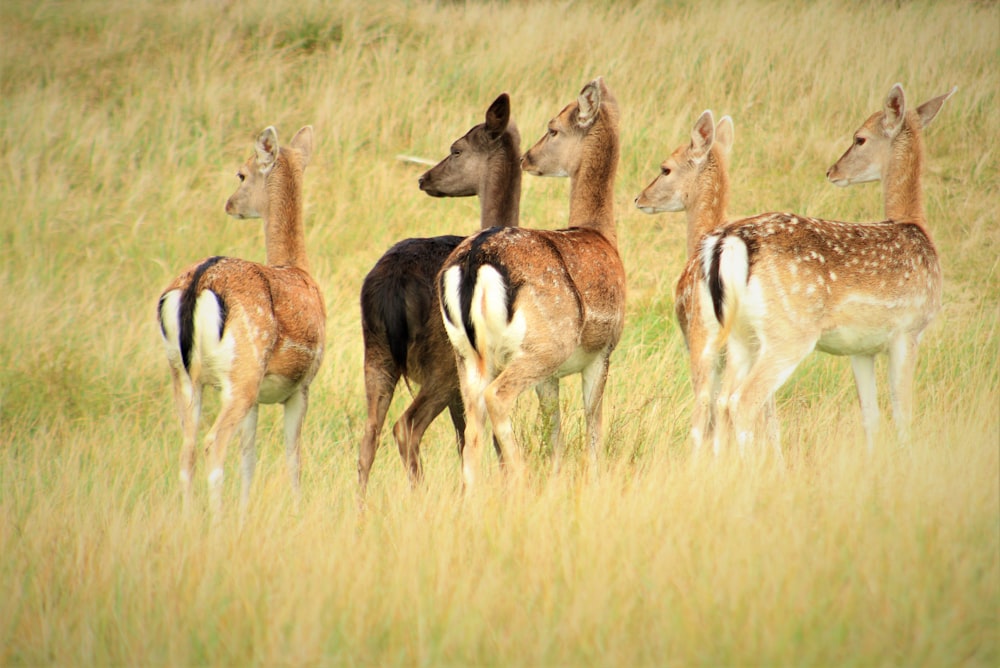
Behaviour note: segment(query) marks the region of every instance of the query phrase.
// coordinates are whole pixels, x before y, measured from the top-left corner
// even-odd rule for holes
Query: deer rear
[[[939,97],[908,113],[902,89],[897,83],[889,93],[882,111],[870,117],[856,136],[852,147],[830,171],[832,180],[848,183],[882,178],[888,220],[876,223],[844,223],[781,213],[765,214],[733,223],[706,238],[700,251],[705,283],[727,347],[727,367],[719,408],[728,412],[732,428],[741,447],[753,441],[761,407],[813,349],[851,358],[869,450],[873,443],[879,417],[874,374],[874,356],[882,352],[888,354],[890,386],[894,417],[901,441],[907,441],[911,409],[912,380],[920,336],[940,308],[941,274],[937,252],[931,239],[923,209],[920,176],[923,157],[921,131],[937,113],[947,96]],[[879,135],[883,150],[868,150],[868,132]]]
[[[283,403],[286,453],[293,490],[298,493],[300,470],[300,433],[308,403],[308,389],[322,362],[325,334],[325,308],[319,288],[308,272],[302,221],[302,179],[313,148],[313,128],[306,126],[285,146],[279,146],[276,130],[269,126],[257,137],[253,154],[237,173],[241,185],[226,204],[226,213],[238,218],[263,218],[265,228],[267,265],[229,257],[213,257],[194,264],[171,282],[159,299],[157,314],[173,382],[175,400],[183,431],[180,471],[185,507],[189,506],[203,387],[210,386],[221,390],[219,415],[205,438],[211,506],[217,519],[220,513],[223,466],[227,444],[237,428],[241,429],[242,473],[241,507],[245,512],[256,461],[255,438],[258,404]]]
[[[358,467],[360,493],[364,495],[390,401],[400,378],[420,384],[419,390],[392,430],[402,460],[414,482],[421,477],[420,442],[427,427],[447,406],[456,432],[460,453],[464,445],[465,420],[453,352],[442,325],[435,278],[443,263],[465,237],[453,236],[405,239],[388,249],[365,278],[361,292],[362,328],[365,348],[364,367],[368,417],[359,450]],[[482,228],[518,226],[520,195],[520,135],[510,116],[509,96],[504,92],[488,107],[484,122],[473,127],[451,145],[449,155],[419,178],[420,189],[434,197],[479,196]]]
[[[547,132],[522,158],[522,169],[536,175],[570,177],[570,228],[556,231],[513,228],[485,230],[463,241],[447,260],[438,279],[445,330],[455,350],[467,424],[462,476],[466,488],[474,484],[487,412],[505,461],[515,474],[521,467],[510,421],[514,400],[527,388],[574,372],[582,375],[589,450],[596,461],[600,437],[602,403],[610,356],[620,337],[624,321],[625,277],[617,247],[613,206],[613,184],[619,156],[617,103],[600,77],[584,86],[578,98],[551,121]]]

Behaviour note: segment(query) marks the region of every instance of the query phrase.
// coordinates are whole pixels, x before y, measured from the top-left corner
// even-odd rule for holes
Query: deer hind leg
[[[422,466],[420,456],[420,444],[426,429],[451,401],[451,389],[446,387],[443,392],[441,379],[428,379],[421,387],[413,401],[394,426],[393,433],[402,461],[408,472],[412,485],[418,483],[422,477]]]
[[[558,473],[561,463],[563,451],[559,399],[559,378],[548,378],[538,383],[535,388],[539,403],[539,410],[542,421],[543,429],[552,452],[553,462],[553,472]]]
[[[481,374],[475,365],[475,361],[468,365],[465,358],[458,357],[457,364],[463,402],[465,421],[465,431],[464,444],[460,445],[462,458],[463,488],[470,491],[474,486],[481,463],[482,445],[485,430],[486,406],[484,394],[490,378]]]
[[[741,339],[730,336],[725,347],[726,364],[719,372],[718,389],[714,393],[713,440],[713,453],[717,458],[735,437],[735,427],[733,419],[733,408],[732,398],[741,382],[746,378],[752,368],[755,352]],[[720,346],[711,341],[706,345],[701,364],[708,364],[709,360],[718,359]]]
[[[900,444],[907,445],[910,441],[910,426],[912,418],[912,400],[913,382],[916,364],[918,343],[916,338],[908,334],[901,334],[894,338],[890,344],[889,353],[889,382],[893,416]]]
[[[875,359],[873,355],[852,355],[850,359],[862,415],[862,421],[867,443],[868,451],[872,452],[875,438],[880,420],[875,371]]]
[[[712,387],[707,382],[710,376],[702,359],[706,335],[705,331],[698,318],[688,319],[686,314],[682,322],[682,331],[688,353],[690,377],[694,396],[694,404],[692,410],[691,427],[689,432],[693,453],[697,457],[706,438],[710,438],[710,424],[714,414],[712,405]],[[678,317],[681,318],[682,308],[678,306]],[[688,322],[687,328],[683,326],[684,321]]]
[[[816,338],[811,337],[795,341],[784,341],[781,346],[769,346],[763,342],[750,371],[729,398],[729,404],[734,432],[742,456],[753,444],[756,433],[764,419],[762,412],[769,401],[773,401],[773,395],[786,381],[805,357],[814,349]],[[782,459],[780,443],[773,443],[777,458]]]
[[[221,518],[222,502],[222,489],[224,474],[223,468],[228,444],[235,430],[256,404],[256,391],[238,391],[233,393],[231,388],[223,388],[223,402],[216,420],[206,437],[206,450],[208,465],[208,479],[211,510],[216,521]]]
[[[256,465],[257,457],[255,441],[258,415],[258,405],[255,403],[242,421],[241,428],[241,491],[240,504],[241,518],[245,518],[249,504],[249,495]]]
[[[283,423],[286,452],[286,461],[294,502],[297,510],[300,500],[301,458],[301,431],[308,408],[308,386],[297,389],[284,403]]]
[[[180,464],[179,475],[181,483],[184,513],[190,510],[192,492],[192,483],[197,456],[196,442],[201,410],[202,390],[200,383],[194,383],[185,371],[171,368],[175,403],[182,430],[182,445],[180,453]]]
[[[511,417],[516,399],[526,390],[550,378],[555,369],[534,366],[529,356],[515,358],[484,390],[485,406],[492,424],[494,435],[500,446],[505,463],[505,470],[516,476],[520,475],[523,466],[520,450],[513,433]]]
[[[780,444],[781,442],[781,428],[780,421],[777,416],[776,403],[775,395],[773,393],[762,408],[763,415],[762,418],[764,424],[763,428],[769,442],[771,443],[775,453],[779,460],[783,458]]]
[[[374,461],[384,423],[400,374],[393,363],[382,363],[370,359],[366,350],[365,377],[366,398],[368,413],[364,434],[359,446],[358,465],[359,493],[363,496],[366,492],[370,471]]]
[[[717,351],[710,351],[705,348],[704,334],[697,338],[692,322],[691,333],[692,346],[689,351],[689,364],[692,387],[695,398],[692,414],[692,423],[690,434],[694,454],[698,456],[705,441],[714,440],[717,419],[716,414],[716,399],[719,394],[723,370],[722,357]]]

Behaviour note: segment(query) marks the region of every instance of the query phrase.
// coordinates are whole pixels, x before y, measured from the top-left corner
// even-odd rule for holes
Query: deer
[[[708,234],[726,223],[730,189],[728,169],[734,138],[734,125],[731,117],[723,116],[716,125],[711,110],[705,110],[692,128],[690,143],[679,146],[660,166],[660,173],[635,199],[636,207],[647,214],[687,211],[687,260],[674,288],[675,313],[689,354],[690,375],[695,397],[690,437],[696,456],[706,440],[712,439],[715,425],[715,407],[725,355],[713,345],[717,329],[713,314],[702,312],[699,296],[702,274],[697,250],[701,240]],[[777,434],[778,425],[774,419],[773,402],[768,402],[767,411],[768,429]],[[719,455],[718,445],[715,441],[714,454]]]
[[[698,244],[704,236],[725,223],[729,198],[728,164],[734,138],[734,127],[731,117],[723,116],[716,125],[711,110],[706,110],[698,118],[691,132],[690,142],[677,147],[660,166],[660,173],[635,199],[635,207],[647,214],[687,211],[687,261],[674,287],[675,315],[679,324],[689,356],[690,375],[695,397],[690,436],[696,454],[714,427],[714,401],[723,360],[709,344],[714,338],[706,328],[713,323],[702,319],[697,298],[700,282],[701,266],[697,257]]]
[[[811,350],[850,357],[869,453],[872,449],[880,420],[874,370],[875,355],[887,354],[891,405],[899,443],[908,443],[912,409],[912,385],[920,338],[941,307],[942,277],[938,254],[928,227],[922,198],[921,175],[924,158],[922,133],[954,91],[929,100],[914,110],[908,109],[901,84],[893,85],[880,111],[870,116],[855,134],[851,147],[828,172],[829,181],[841,186],[882,179],[886,221],[867,223],[845,223],[783,213],[768,213],[734,222],[704,238],[700,251],[705,291],[720,327],[717,344],[726,346],[727,365],[718,401],[718,412],[726,412],[727,427],[743,452],[754,440],[762,408]]]
[[[437,279],[444,328],[453,347],[467,423],[462,458],[463,490],[474,490],[487,415],[510,477],[519,477],[523,468],[510,420],[515,400],[527,388],[580,372],[591,466],[596,468],[602,428],[602,406],[611,355],[622,335],[626,290],[624,269],[619,255],[613,203],[614,183],[619,157],[619,112],[617,102],[601,76],[585,84],[578,97],[548,122],[546,133],[521,157],[522,170],[536,176],[570,177],[569,227],[565,229],[492,228],[478,232],[461,243],[445,262]],[[553,452],[554,469],[558,471],[562,443]]]
[[[364,344],[364,372],[368,416],[358,458],[359,490],[364,497],[387,411],[400,378],[421,384],[419,391],[393,427],[393,436],[412,483],[423,477],[419,447],[426,428],[447,406],[455,430],[459,454],[464,447],[466,421],[453,350],[443,327],[435,279],[445,260],[465,237],[452,235],[427,238],[412,238],[398,242],[379,259],[364,280],[361,292],[362,329]],[[474,126],[452,144],[448,155],[417,179],[420,189],[432,197],[456,197],[479,196],[481,229],[518,226],[521,184],[520,135],[511,115],[509,94],[503,92],[487,109],[484,122]],[[540,385],[537,391],[553,438],[559,438],[558,386]]]
[[[277,131],[270,125],[256,137],[253,153],[237,171],[239,186],[224,206],[227,214],[238,219],[263,219],[266,247],[266,264],[219,255],[196,262],[176,277],[160,295],[156,312],[172,380],[174,398],[183,434],[180,456],[180,475],[185,511],[190,505],[203,391],[207,385],[220,390],[220,408],[215,421],[205,437],[210,503],[215,519],[221,517],[223,468],[227,446],[237,428],[241,429],[241,512],[245,516],[256,462],[255,437],[259,404],[282,404],[287,465],[294,497],[299,498],[301,431],[308,406],[309,388],[321,365],[324,353],[326,312],[321,290],[310,273],[305,244],[302,192],[303,175],[314,148],[313,127],[303,126],[286,145],[279,145]]]

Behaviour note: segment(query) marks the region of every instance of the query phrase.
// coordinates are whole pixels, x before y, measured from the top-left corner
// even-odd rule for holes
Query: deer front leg
[[[284,403],[284,432],[286,451],[286,459],[294,503],[297,511],[300,500],[301,450],[301,430],[308,407],[308,387],[302,387],[291,395]]]
[[[581,376],[583,400],[585,412],[588,449],[592,471],[597,473],[600,460],[600,448],[603,425],[603,398],[609,367],[609,360],[610,350],[597,358],[582,370]]]
[[[880,421],[875,372],[875,359],[873,355],[852,355],[850,359],[862,415],[862,421],[867,443],[868,451],[872,453],[875,437]]]
[[[542,381],[534,387],[539,401],[539,406],[543,429],[552,452],[553,462],[553,472],[558,474],[564,449],[562,438],[559,399],[559,380],[555,378],[549,378]]]
[[[901,445],[908,445],[910,441],[910,425],[912,418],[912,400],[913,380],[915,373],[917,347],[918,343],[915,337],[908,334],[900,334],[890,343],[889,356],[889,371],[890,393],[894,421],[896,426],[898,438]]]

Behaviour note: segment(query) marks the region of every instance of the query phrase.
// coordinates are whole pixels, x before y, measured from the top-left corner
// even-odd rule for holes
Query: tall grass
[[[1000,315],[998,180],[1000,10],[992,3],[631,3],[263,2],[14,2],[0,8],[0,664],[703,665],[997,665],[1000,563]],[[417,169],[393,159],[400,152],[439,158],[500,91],[509,91],[526,150],[552,116],[594,75],[603,74],[622,105],[622,156],[615,201],[629,290],[626,332],[614,359],[605,403],[606,453],[600,473],[586,475],[578,381],[565,381],[562,402],[570,459],[560,476],[551,476],[532,397],[520,402],[516,429],[531,466],[527,483],[510,489],[487,456],[482,494],[462,499],[453,436],[444,418],[424,438],[425,483],[412,491],[388,436],[377,458],[364,513],[356,505],[355,457],[364,417],[358,296],[362,277],[388,246],[404,237],[473,231],[479,215],[474,200],[432,200],[416,189]],[[925,202],[946,275],[945,307],[924,338],[916,381],[915,440],[908,448],[894,444],[889,424],[873,455],[866,455],[849,366],[844,359],[813,355],[778,395],[787,465],[751,460],[691,461],[686,441],[691,397],[684,348],[672,315],[671,287],[684,259],[682,216],[644,216],[630,204],[704,108],[735,118],[732,211],[747,214],[778,209],[847,220],[876,220],[882,213],[878,186],[834,189],[823,175],[896,80],[914,104],[959,86],[926,134]],[[193,517],[181,518],[176,462],[180,439],[153,312],[158,293],[182,266],[212,253],[264,259],[260,226],[225,218],[222,208],[256,132],[273,123],[285,139],[306,122],[315,125],[319,145],[306,175],[306,220],[310,259],[328,304],[327,352],[307,416],[302,503],[292,507],[281,453],[280,410],[263,409],[258,434],[261,457],[247,524],[238,528],[232,510],[216,532],[209,529],[202,483]],[[526,177],[521,220],[529,226],[558,227],[567,217],[567,183]],[[238,475],[231,461],[224,499],[234,508]],[[394,421],[408,398],[403,388],[389,413]]]

